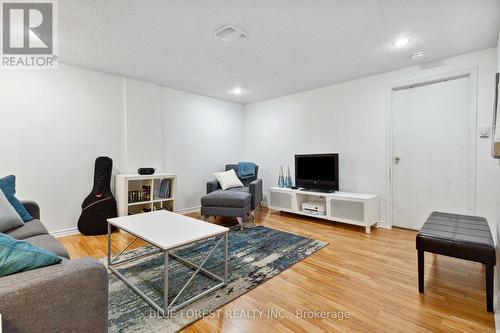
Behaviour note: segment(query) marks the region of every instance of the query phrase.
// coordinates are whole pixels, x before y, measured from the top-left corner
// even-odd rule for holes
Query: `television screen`
[[[299,162],[297,166],[297,177],[300,179],[304,179],[326,181],[335,181],[334,171],[335,169],[335,161],[332,157],[328,156],[304,156],[299,158]]]
[[[300,187],[330,190],[338,190],[338,154],[318,154],[314,155],[295,155],[295,178],[296,186]]]

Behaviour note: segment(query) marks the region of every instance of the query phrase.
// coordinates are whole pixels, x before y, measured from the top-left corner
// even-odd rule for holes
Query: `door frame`
[[[385,227],[392,228],[393,224],[393,195],[394,191],[392,178],[394,165],[392,160],[394,155],[393,146],[393,95],[395,91],[461,78],[468,77],[470,81],[470,104],[469,108],[470,112],[469,116],[470,122],[470,131],[473,141],[470,147],[471,153],[469,163],[469,173],[468,186],[470,189],[468,196],[468,202],[473,215],[476,211],[476,179],[477,175],[476,171],[477,157],[477,67],[473,67],[449,72],[445,72],[417,78],[407,81],[392,84],[387,87],[386,98],[386,168],[386,193],[385,208],[386,216]]]

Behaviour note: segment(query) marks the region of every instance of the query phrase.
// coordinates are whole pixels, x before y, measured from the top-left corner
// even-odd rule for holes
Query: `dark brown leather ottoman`
[[[432,212],[417,235],[416,238],[416,248],[418,252],[418,272],[419,292],[424,293],[424,252],[429,252],[453,257],[482,263],[486,265],[486,299],[488,312],[493,312],[493,281],[495,261],[495,248],[492,235],[487,220],[481,217],[460,215],[440,212]]]

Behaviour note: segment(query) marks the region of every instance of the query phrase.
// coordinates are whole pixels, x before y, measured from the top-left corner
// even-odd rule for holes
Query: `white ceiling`
[[[59,2],[60,61],[104,72],[156,83],[160,85],[223,99],[246,103],[262,100],[408,66],[417,63],[408,57],[416,51],[427,51],[428,57],[418,62],[434,61],[450,56],[495,46],[500,22],[500,0],[242,0],[92,0],[63,0]],[[249,39],[225,42],[215,38],[212,33],[225,24],[237,26],[249,34]],[[402,35],[409,36],[414,42],[405,48],[395,49],[391,41]],[[244,88],[248,92],[240,97],[227,92],[236,86]]]

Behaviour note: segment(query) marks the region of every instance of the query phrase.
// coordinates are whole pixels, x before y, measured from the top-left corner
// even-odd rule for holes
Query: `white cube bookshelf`
[[[175,211],[175,195],[177,175],[168,173],[160,173],[151,175],[128,174],[116,175],[115,180],[116,185],[115,195],[117,202],[118,216],[125,216],[144,212],[144,208],[151,210],[168,209],[166,210]],[[143,186],[148,186],[150,189],[150,194],[148,198],[141,198],[141,200],[129,200],[129,191],[139,191],[143,190]],[[160,197],[159,192],[160,184],[163,179],[170,181],[170,188],[168,197]]]
[[[282,211],[324,219],[332,221],[362,226],[365,227],[366,233],[370,233],[372,225],[376,227],[379,220],[379,198],[377,195],[342,192],[326,193],[310,191],[297,190],[286,188],[272,187],[268,189],[268,207],[273,210]],[[302,203],[310,201],[319,201],[325,203],[326,211],[326,215],[313,215],[306,212],[302,211]]]

